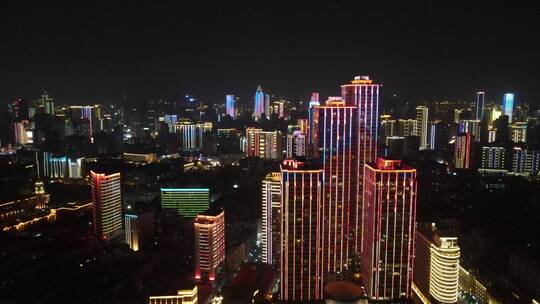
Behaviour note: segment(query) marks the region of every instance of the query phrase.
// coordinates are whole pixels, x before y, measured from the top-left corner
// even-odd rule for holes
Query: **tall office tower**
[[[107,240],[117,235],[122,229],[121,182],[120,173],[108,175],[90,171],[92,180],[91,187],[91,195],[93,206],[93,226],[95,235],[102,240]]]
[[[362,273],[367,294],[373,300],[385,300],[405,298],[410,298],[413,274],[414,242],[415,236],[417,188],[415,169],[403,164],[401,160],[393,160],[378,158],[376,163],[365,164],[364,199],[364,248],[362,256]]]
[[[389,158],[402,158],[404,149],[405,139],[406,138],[398,136],[395,136],[391,137],[387,137],[385,145],[386,145],[386,151],[385,155]]]
[[[208,130],[209,127],[211,132],[212,125],[206,126],[206,123],[202,124],[196,124],[188,120],[182,120],[174,124],[175,133],[177,133],[180,139],[180,143],[183,151],[189,152],[201,150],[203,145],[203,138],[204,132]]]
[[[512,164],[512,171],[520,174],[529,175],[536,175],[540,170],[540,150],[535,150],[530,148],[518,147],[514,147],[513,151]]]
[[[413,291],[422,303],[456,303],[458,299],[459,271],[459,267],[460,249],[457,241],[457,237],[445,235],[435,227],[435,223],[426,227],[422,226],[418,228],[416,232],[414,272],[413,279]]]
[[[282,136],[280,131],[262,131],[261,129],[251,128],[246,128],[246,156],[251,157],[259,157],[263,159],[281,159],[282,155]]]
[[[488,138],[487,143],[492,143],[496,141],[496,136],[497,130],[494,128],[492,128],[488,130]]]
[[[397,121],[398,127],[397,136],[405,137],[406,136],[414,136],[418,135],[417,132],[417,121],[413,119],[398,119],[398,123]]]
[[[508,122],[511,123],[513,122],[513,118],[514,100],[514,93],[505,93],[503,97],[503,107],[502,105],[503,110],[503,114],[508,116]]]
[[[313,145],[317,141],[315,139],[317,135],[317,131],[315,126],[317,118],[316,116],[319,112],[314,108],[320,105],[319,98],[319,93],[313,92],[309,103],[308,112],[309,128],[310,132],[305,134],[309,135],[308,136],[308,143],[309,145]]]
[[[264,114],[265,108],[265,96],[260,85],[259,85],[256,91],[254,98],[254,107],[253,116],[255,120],[257,120],[261,119],[263,112]]]
[[[286,158],[305,157],[306,155],[306,145],[307,147],[306,136],[301,131],[297,130],[287,136]]]
[[[494,121],[494,125],[496,129],[496,141],[500,143],[507,143],[511,140],[510,134],[509,121],[509,117],[506,115],[501,115]]]
[[[416,109],[417,132],[416,132],[419,137],[420,135],[420,149],[423,150],[429,149],[428,140],[428,126],[429,122],[428,117],[429,110],[427,107],[423,106],[417,106]]]
[[[324,250],[321,244],[322,219],[323,181],[323,170],[305,163],[293,160],[284,160],[281,166],[281,186],[283,193],[281,201],[281,233],[280,284],[281,300],[294,302],[322,300],[324,273],[321,268],[324,264],[322,257]]]
[[[210,190],[207,188],[160,188],[161,203],[161,207],[165,209],[176,209],[181,216],[188,218],[193,218],[207,210],[210,205]]]
[[[381,142],[385,143],[386,142],[386,138],[396,136],[397,134],[397,125],[396,120],[391,119],[390,120],[388,115],[388,119],[383,119],[381,116],[381,125],[380,138]]]
[[[429,149],[432,150],[436,150],[440,151],[440,150],[442,146],[441,142],[444,140],[441,135],[442,122],[439,120],[438,120],[430,122],[429,130],[430,128],[429,135]]]
[[[476,142],[480,142],[481,125],[480,126],[481,121],[479,120],[460,120],[459,124],[458,133],[467,133],[471,134],[473,139]]]
[[[129,245],[130,249],[134,251],[138,251],[142,248],[149,244],[152,238],[154,231],[154,216],[153,212],[141,212],[128,210],[124,215],[124,225],[125,243]]]
[[[359,178],[356,167],[358,154],[357,106],[346,106],[344,101],[328,100],[324,106],[318,106],[318,149],[324,172],[324,183],[322,209],[322,264],[324,273],[341,273],[348,269],[350,261],[359,250],[359,237],[361,229],[361,222],[359,218],[361,207],[357,198],[359,189]]]
[[[236,119],[237,113],[238,113],[237,108],[236,102],[235,95],[226,95],[226,114],[230,116],[231,118]]]
[[[217,274],[225,259],[225,212],[221,209],[210,209],[202,215],[197,215],[194,222],[195,238],[195,279],[198,281],[212,281],[216,280]]]
[[[472,137],[470,133],[461,133],[456,136],[455,144],[454,157],[455,168],[460,169],[467,169],[471,168],[472,164],[472,156],[471,158],[472,150]]]
[[[29,122],[25,120],[22,121],[13,123],[13,127],[14,133],[15,143],[19,145],[24,145],[30,143],[27,129],[29,126]]]
[[[262,262],[274,265],[275,266],[279,266],[280,244],[280,239],[281,202],[281,176],[280,172],[270,172],[262,182],[262,231],[261,235],[262,253]]]
[[[463,109],[454,109],[454,123],[459,123],[459,121],[461,120],[462,112],[465,110]]]
[[[53,115],[55,115],[56,111],[54,100],[53,98],[49,96],[47,92],[44,92],[41,98],[41,102],[44,108],[45,112],[45,113]]]
[[[484,105],[485,93],[483,92],[477,92],[476,95],[476,102],[475,113],[476,111],[475,119],[477,120],[481,120],[483,119]]]
[[[491,145],[482,147],[482,156],[481,167],[484,169],[495,169],[502,170],[507,168],[508,157],[507,156],[508,152],[508,148],[502,145],[501,146],[493,144]]]
[[[51,178],[68,178],[68,160],[66,156],[55,156],[50,152],[43,152],[43,176]]]
[[[269,118],[270,114],[271,114],[270,109],[270,96],[269,94],[265,94],[264,97],[264,112],[267,118]]]
[[[527,141],[527,122],[517,122],[510,126],[510,137],[512,141],[512,142],[519,143],[526,143]]]
[[[351,164],[353,172],[356,176],[353,180],[356,187],[353,198],[353,206],[355,205],[356,210],[353,209],[355,220],[353,221],[354,245],[352,249],[355,254],[361,253],[362,247],[361,245],[363,229],[362,216],[363,212],[362,193],[364,177],[364,167],[365,163],[376,161],[377,151],[377,145],[379,110],[379,93],[381,85],[375,83],[367,76],[357,76],[350,83],[341,86],[343,99],[348,106],[357,106],[357,119],[352,129],[353,134],[356,138],[351,141],[357,145],[356,150],[352,152],[354,156]]]

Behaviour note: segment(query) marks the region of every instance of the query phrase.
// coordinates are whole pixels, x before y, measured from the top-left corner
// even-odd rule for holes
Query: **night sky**
[[[367,74],[383,84],[385,95],[397,93],[408,100],[472,98],[476,90],[486,90],[488,99],[500,100],[503,92],[510,89],[516,92],[518,101],[540,103],[540,13],[537,7],[487,6],[471,8],[469,3],[447,2],[453,6],[441,8],[429,3],[438,1],[411,1],[394,6],[359,5],[359,1],[335,1],[322,5],[317,1],[289,1],[280,5],[272,5],[273,1],[213,2],[190,1],[190,5],[178,2],[148,1],[142,6],[135,3],[111,1],[10,1],[19,3],[0,7],[0,100],[5,101],[17,96],[35,98],[45,89],[60,103],[116,102],[124,93],[131,100],[158,98],[178,99],[184,94],[191,94],[207,102],[223,102],[225,93],[233,93],[249,103],[258,83],[269,93],[295,99],[306,98],[313,91],[319,91],[323,96],[339,94],[339,85],[348,82],[354,75]]]

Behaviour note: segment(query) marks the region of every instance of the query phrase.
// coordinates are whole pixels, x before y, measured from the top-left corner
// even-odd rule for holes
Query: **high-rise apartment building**
[[[509,155],[508,157],[509,152],[507,147],[503,145],[492,144],[492,145],[482,147],[482,153],[481,168],[486,169],[494,169],[503,170],[507,168],[507,164],[509,161]]]
[[[397,136],[403,137],[408,136],[416,136],[417,134],[417,121],[413,119],[398,119],[397,124],[398,125],[397,132]]]
[[[418,228],[416,232],[413,286],[414,295],[420,299],[422,303],[431,303],[435,304],[442,303],[456,303],[458,299],[459,271],[459,267],[460,249],[458,245],[457,237],[446,235],[439,231],[433,224],[427,227],[422,226]]]
[[[427,107],[423,106],[420,106],[416,107],[416,117],[417,125],[416,123],[417,130],[416,132],[419,137],[420,135],[420,149],[423,150],[429,149],[428,140],[429,110]]]
[[[280,243],[281,203],[281,174],[278,172],[273,172],[268,174],[262,182],[262,229],[261,233],[262,255],[262,262],[278,266],[279,264]]]
[[[281,159],[283,153],[282,148],[282,136],[280,131],[262,131],[262,129],[250,128],[246,128],[246,156],[251,157],[259,157],[263,159]]]
[[[480,140],[481,128],[481,121],[479,120],[460,120],[459,123],[458,133],[468,133],[472,135],[472,138],[474,142],[479,142]]]
[[[364,199],[364,245],[362,257],[362,274],[364,278],[366,292],[371,299],[378,300],[388,300],[406,298],[410,299],[413,273],[414,245],[415,232],[417,189],[415,169],[404,164],[399,160],[393,160],[378,158],[376,163],[365,164]]]
[[[365,164],[376,160],[377,152],[377,145],[379,110],[379,94],[381,85],[375,83],[367,76],[356,76],[349,84],[341,85],[342,98],[347,106],[353,106],[357,107],[357,118],[352,130],[354,137],[353,142],[357,146],[356,150],[351,152],[354,156],[351,166],[353,167],[352,172],[356,176],[353,180],[356,186],[352,202],[353,207],[352,211],[354,220],[352,221],[353,243],[352,248],[354,255],[358,255],[361,251],[362,233],[363,229],[362,216],[363,212],[362,193],[364,177],[364,166]]]
[[[129,245],[130,249],[134,251],[138,251],[150,242],[154,232],[154,216],[153,212],[142,212],[127,210],[124,215],[124,229],[125,243]]]
[[[195,235],[195,279],[198,281],[212,281],[216,280],[218,272],[225,259],[225,212],[221,209],[210,209],[203,214],[197,216],[194,223]]]
[[[353,259],[352,254],[357,252],[358,245],[357,238],[361,229],[361,223],[358,217],[361,212],[357,197],[359,177],[357,173],[357,166],[358,148],[357,107],[345,105],[344,101],[330,100],[322,106],[317,107],[318,111],[318,140],[319,154],[324,172],[324,183],[322,209],[322,233],[323,237],[322,244],[322,264],[325,272],[334,273],[346,271],[349,265],[349,258]]]
[[[91,197],[93,205],[93,227],[95,235],[102,240],[106,240],[116,236],[122,229],[122,223],[121,182],[120,173],[116,173],[109,175],[98,173],[91,171]]]
[[[281,301],[304,302],[322,300],[324,273],[320,266],[323,266],[322,257],[324,249],[321,243],[322,222],[323,170],[310,166],[305,163],[293,160],[284,160],[281,166],[281,186],[282,190],[281,209],[281,232],[280,285]]]
[[[286,158],[304,157],[306,156],[307,140],[306,136],[301,131],[297,130],[287,136]]]

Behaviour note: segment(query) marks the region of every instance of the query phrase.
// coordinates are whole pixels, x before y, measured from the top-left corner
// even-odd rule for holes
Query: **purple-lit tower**
[[[259,120],[262,116],[262,115],[265,111],[265,96],[260,85],[259,85],[256,91],[254,98],[255,103],[254,106],[253,116],[255,120]]]

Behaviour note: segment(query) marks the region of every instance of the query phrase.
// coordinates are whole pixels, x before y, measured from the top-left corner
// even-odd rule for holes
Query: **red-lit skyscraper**
[[[322,179],[324,173],[321,169],[309,167],[305,163],[293,160],[284,160],[281,166],[281,187],[282,191],[281,208],[281,227],[280,288],[282,301],[313,301],[322,300],[323,290],[323,275],[321,271],[321,242],[320,238],[321,224],[321,209],[323,184]]]
[[[356,76],[349,84],[341,85],[342,98],[347,106],[357,106],[357,111],[356,130],[351,131],[355,134],[355,140],[356,147],[351,165],[356,176],[354,180],[357,189],[355,191],[357,198],[351,203],[359,209],[353,211],[356,213],[353,234],[353,251],[356,255],[362,251],[362,238],[363,224],[361,220],[363,218],[362,189],[364,166],[367,163],[375,161],[377,154],[377,142],[379,111],[379,93],[381,85],[375,83],[367,76]]]
[[[121,232],[122,228],[122,217],[121,194],[121,184],[120,173],[117,173],[109,175],[97,173],[91,171],[92,182],[91,187],[91,195],[93,206],[93,226],[95,234],[98,238],[104,240],[113,237]]]
[[[221,266],[225,259],[225,214],[223,210],[210,209],[203,214],[197,216],[194,223],[195,237],[195,279],[198,281],[214,281],[218,270]]]
[[[384,300],[410,298],[413,274],[413,267],[416,212],[416,170],[403,164],[400,160],[390,160],[382,158],[378,158],[376,163],[365,164],[363,197],[364,205],[364,250],[362,256],[362,273],[367,294],[371,299]]]
[[[325,273],[334,273],[346,271],[349,265],[350,254],[355,246],[354,241],[355,232],[358,228],[357,184],[357,178],[355,162],[357,153],[356,131],[357,127],[357,106],[348,106],[341,100],[332,99],[327,101],[324,106],[317,107],[318,113],[318,151],[324,172],[324,183],[322,209],[322,258],[321,263]]]
[[[461,133],[456,136],[455,145],[454,156],[455,168],[460,169],[468,169],[472,166],[471,155],[472,147],[471,149],[472,141],[472,137],[470,133]]]

